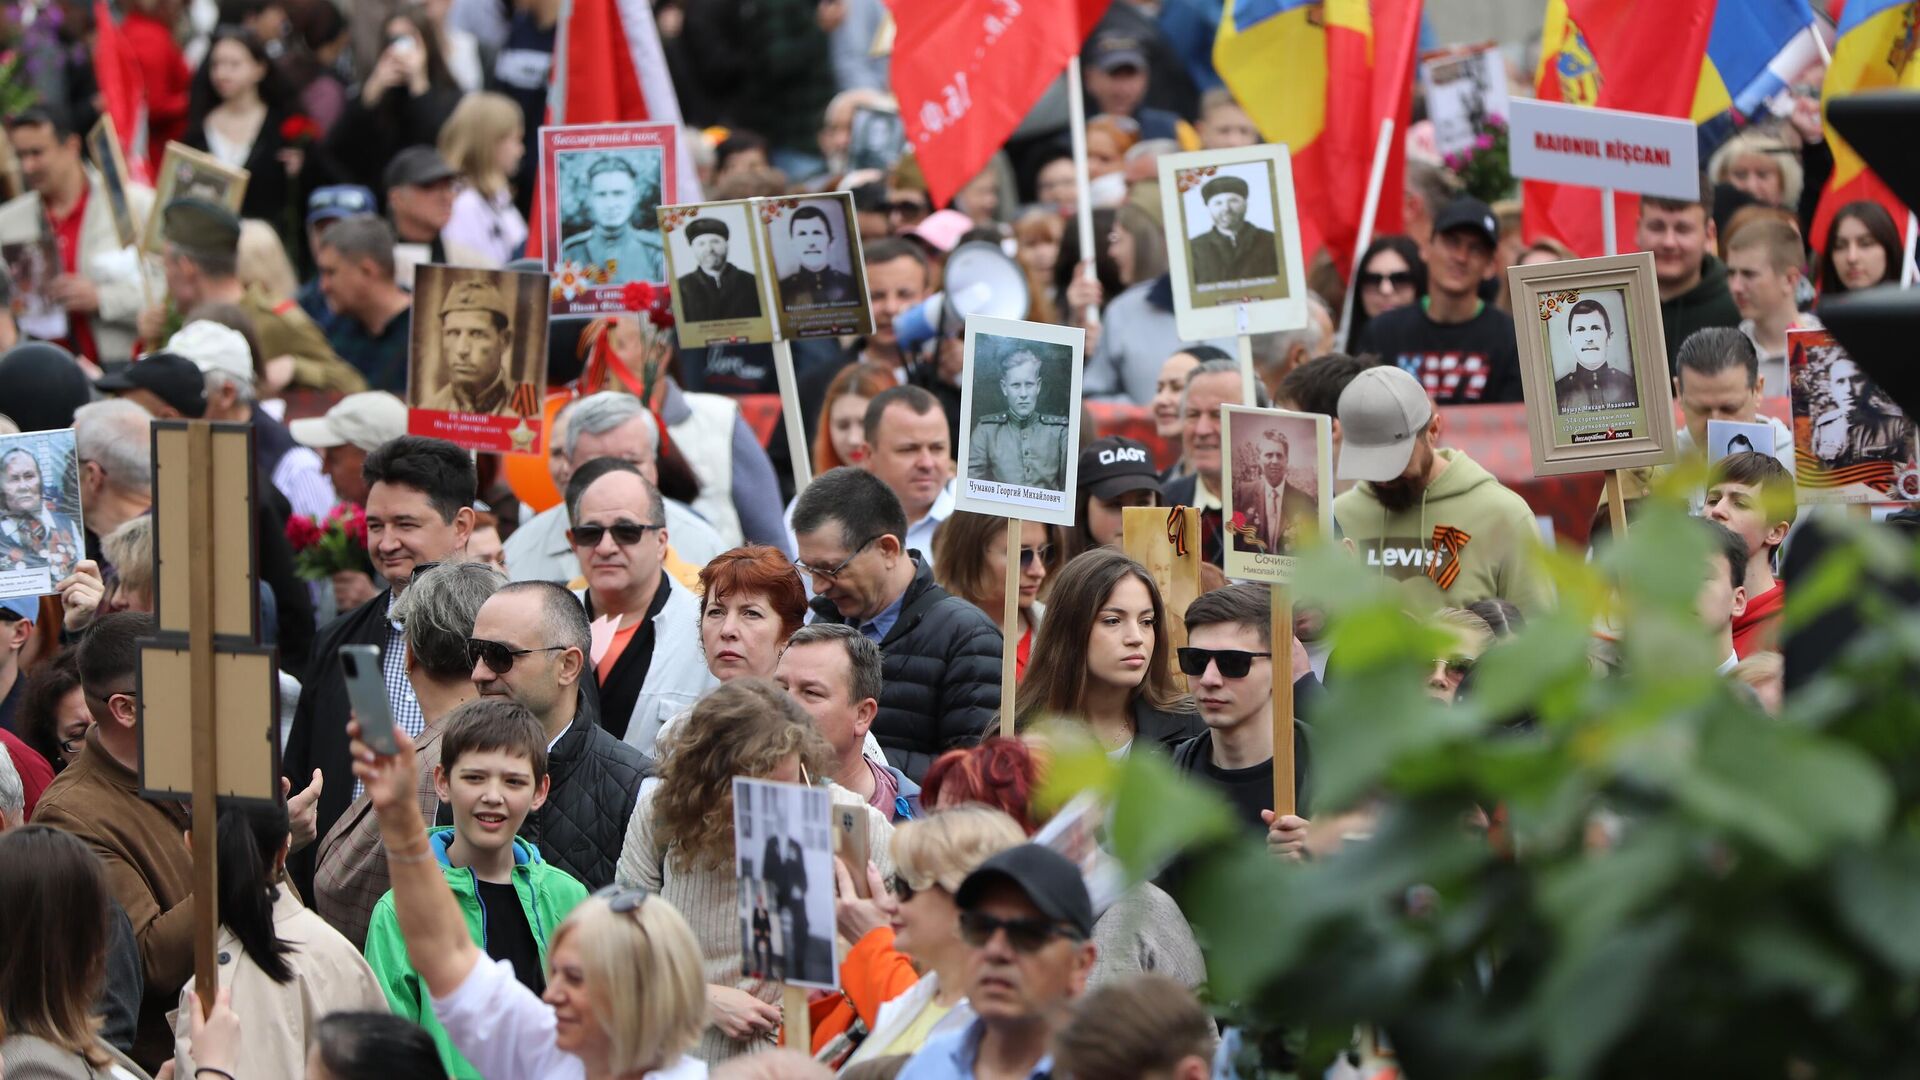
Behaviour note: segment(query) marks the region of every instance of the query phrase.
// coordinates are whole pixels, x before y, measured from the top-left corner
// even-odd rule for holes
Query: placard
[[[591,317],[629,312],[621,288],[629,282],[667,283],[667,263],[657,218],[660,205],[674,202],[678,129],[670,123],[625,123],[540,127],[540,175],[545,192],[541,224],[548,269],[552,275],[550,306],[552,317]]]
[[[790,339],[872,334],[873,325],[852,195],[846,191],[812,196],[757,200],[766,261],[772,265],[774,281],[769,282],[769,301],[777,311],[779,337]]]
[[[1181,337],[1193,341],[1294,329],[1308,324],[1306,288],[1289,154],[1285,146],[1263,145],[1160,156],[1158,164],[1177,326]]]
[[[1510,169],[1515,177],[1694,201],[1701,195],[1697,129],[1691,120],[1528,99],[1514,99],[1510,108]]]
[[[0,436],[0,598],[52,594],[54,585],[73,572],[75,565],[86,556],[75,436],[72,429]]]
[[[1916,464],[1916,435],[1913,420],[1873,382],[1828,330],[1788,330],[1788,368],[1795,446],[1795,479],[1800,503],[1846,503],[1920,500],[1920,465]]]
[[[66,308],[51,298],[50,286],[62,273],[58,240],[43,216],[38,234],[31,240],[0,244],[0,255],[12,280],[14,293],[12,312],[22,337],[46,341],[66,340],[71,330]]]
[[[715,344],[766,343],[773,340],[773,322],[768,313],[764,283],[769,272],[761,245],[752,199],[715,203],[661,206],[659,217],[668,261],[676,331],[681,348],[697,348]]]
[[[104,111],[86,138],[88,152],[100,176],[113,218],[116,234],[122,247],[131,246],[137,238],[137,229],[127,191],[130,180],[112,116]]]
[[[956,489],[956,506],[962,510],[1070,527],[1074,524],[1085,335],[1084,329],[970,314],[966,319],[958,459],[963,470]]]
[[[417,267],[406,401],[409,408],[408,433],[445,439],[468,449],[529,454],[539,445],[544,413],[548,316],[548,275],[536,272],[474,269],[430,264]]]
[[[735,777],[733,785],[737,887],[741,940],[748,946],[741,959],[744,976],[826,989],[838,989],[835,950],[833,832],[827,788]]]
[[[1766,422],[1748,423],[1735,421],[1709,420],[1706,428],[1707,456],[1709,465],[1735,453],[1754,452],[1771,457],[1776,454],[1774,427]]]
[[[1292,583],[1300,554],[1333,533],[1331,421],[1326,415],[1229,405],[1221,408],[1225,505],[1224,570],[1227,578],[1281,585]]]
[[[905,152],[906,140],[904,121],[896,110],[857,106],[854,110],[850,121],[847,171],[872,168],[890,172]]]
[[[247,170],[230,167],[208,154],[175,142],[169,142],[165,148],[157,178],[154,211],[148,216],[140,250],[145,254],[163,255],[165,246],[161,234],[163,211],[175,199],[192,197],[204,199],[223,206],[238,216],[250,176]]]
[[[1465,153],[1476,149],[1476,139],[1491,117],[1507,117],[1511,107],[1505,59],[1497,44],[1491,43],[1435,51],[1422,57],[1421,72],[1427,114],[1433,125],[1436,149],[1443,155]]]

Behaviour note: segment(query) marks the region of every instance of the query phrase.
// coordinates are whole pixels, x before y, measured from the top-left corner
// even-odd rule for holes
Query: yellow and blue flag
[[[1850,0],[1843,9],[1822,96],[1823,111],[1833,99],[1862,91],[1885,89],[1920,90],[1920,3],[1915,0]],[[1829,123],[1825,136],[1834,158],[1833,173],[1816,212],[1810,242],[1824,251],[1833,213],[1851,201],[1872,200],[1885,206],[1898,226],[1905,230],[1908,216],[1907,209]]]

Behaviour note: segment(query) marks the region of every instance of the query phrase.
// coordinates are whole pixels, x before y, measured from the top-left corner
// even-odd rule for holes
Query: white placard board
[[[1516,177],[1692,201],[1699,198],[1698,130],[1690,120],[1518,98],[1511,102],[1510,165]]]

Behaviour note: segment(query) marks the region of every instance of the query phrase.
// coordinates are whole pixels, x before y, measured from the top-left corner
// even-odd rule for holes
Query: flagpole
[[[1604,254],[1609,256],[1618,254],[1616,226],[1616,209],[1615,190],[1611,188],[1604,188],[1601,193],[1602,199],[1602,211],[1604,238]]]
[[[1077,230],[1080,255],[1087,267],[1086,278],[1090,281],[1097,280],[1097,254],[1095,250],[1087,150],[1086,119],[1080,57],[1076,54],[1069,59],[1067,71],[1072,156],[1075,169]],[[1100,325],[1099,307],[1090,305],[1087,312],[1088,323],[1095,326]]]
[[[1348,352],[1348,338],[1359,285],[1361,268],[1359,261],[1372,241],[1378,203],[1390,154],[1391,141],[1396,124],[1391,117],[1382,120],[1370,173],[1360,226],[1353,252],[1354,262],[1350,269],[1349,286],[1346,291],[1337,338],[1336,351]]]

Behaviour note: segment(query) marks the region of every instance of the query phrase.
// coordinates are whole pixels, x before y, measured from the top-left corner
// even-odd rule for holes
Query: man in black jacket
[[[474,684],[482,696],[503,696],[525,707],[541,721],[548,741],[549,794],[543,806],[529,815],[519,832],[539,847],[543,858],[581,880],[591,890],[611,884],[642,780],[653,773],[653,762],[638,749],[613,737],[599,724],[596,699],[584,689],[591,684],[591,633],[584,609],[572,592],[553,582],[533,581],[507,585],[487,600],[476,617],[468,648]]]
[[[325,781],[318,807],[317,833],[323,837],[358,794],[345,729],[350,708],[344,679],[335,658],[342,644],[379,645],[388,699],[396,723],[417,739],[426,722],[405,673],[404,633],[391,617],[392,602],[404,591],[416,567],[437,563],[464,552],[473,525],[476,476],[469,454],[447,441],[403,435],[368,455],[362,471],[369,488],[366,509],[368,550],[376,572],[391,584],[388,590],[326,625],[316,639],[312,665],[283,754],[283,771],[299,788],[319,768]],[[313,853],[310,848],[289,858],[288,868],[303,895],[312,895]]]
[[[872,731],[892,763],[917,784],[934,758],[946,750],[976,744],[994,720],[999,703],[1000,628],[978,608],[935,584],[929,564],[903,544],[908,524],[899,499],[885,483],[865,470],[844,466],[817,476],[796,501],[792,520],[798,548],[797,568],[812,578],[816,621],[855,626],[882,650],[884,685]]]

